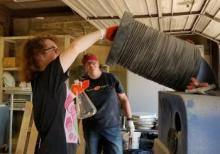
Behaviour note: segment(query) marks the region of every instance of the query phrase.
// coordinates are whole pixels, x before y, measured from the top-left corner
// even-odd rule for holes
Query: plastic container
[[[77,114],[78,119],[84,119],[92,116],[97,112],[96,108],[90,99],[85,92],[83,92],[78,96],[76,98]]]

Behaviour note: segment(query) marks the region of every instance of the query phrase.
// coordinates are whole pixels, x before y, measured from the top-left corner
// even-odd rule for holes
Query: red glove
[[[89,80],[85,80],[81,83],[73,84],[71,88],[71,91],[76,95],[80,95],[83,91],[89,87]]]
[[[107,28],[106,33],[106,38],[111,41],[113,41],[118,29],[118,26],[116,25],[114,26],[110,26],[112,27]]]

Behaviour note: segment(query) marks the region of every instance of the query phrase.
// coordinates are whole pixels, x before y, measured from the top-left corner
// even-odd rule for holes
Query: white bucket
[[[139,144],[141,133],[142,132],[134,132],[132,137],[133,138],[129,139],[129,132],[123,132],[122,136],[123,140],[123,148],[124,150],[131,149],[139,149]]]

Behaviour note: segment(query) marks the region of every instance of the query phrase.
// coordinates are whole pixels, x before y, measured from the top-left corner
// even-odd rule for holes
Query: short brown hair
[[[57,41],[56,37],[49,35],[45,35],[47,36],[38,36],[27,41],[24,45],[24,49],[22,53],[22,68],[21,72],[22,78],[24,81],[28,82],[32,80],[37,70],[38,72],[39,70],[39,63],[37,60],[38,55],[43,51],[45,44],[44,46],[44,41],[48,39],[54,41],[56,44],[57,42]]]

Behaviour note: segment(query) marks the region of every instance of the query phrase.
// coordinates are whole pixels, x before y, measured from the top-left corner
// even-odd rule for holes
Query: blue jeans
[[[118,127],[114,127],[112,128],[108,128],[97,131],[90,129],[84,130],[84,136],[86,144],[86,154],[99,154],[103,152],[103,154],[122,154],[122,142],[120,128]]]

